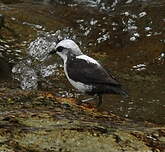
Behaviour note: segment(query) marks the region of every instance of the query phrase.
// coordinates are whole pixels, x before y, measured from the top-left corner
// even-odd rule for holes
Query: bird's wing
[[[77,57],[71,58],[68,60],[67,61],[67,65],[66,63],[67,68],[68,76],[75,81],[80,82],[87,84],[107,84],[116,86],[120,86],[120,84],[111,76],[113,75],[108,74],[102,66],[95,60],[89,57],[84,55],[84,58],[79,58]]]

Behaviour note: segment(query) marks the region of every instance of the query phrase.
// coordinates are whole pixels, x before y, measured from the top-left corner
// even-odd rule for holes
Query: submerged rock
[[[7,79],[11,78],[11,66],[7,60],[2,54],[0,51],[0,81],[3,80],[9,80]]]
[[[0,14],[0,30],[4,25],[4,15],[2,14]]]

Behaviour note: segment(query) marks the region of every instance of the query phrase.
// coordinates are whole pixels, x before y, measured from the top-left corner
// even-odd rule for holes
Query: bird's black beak
[[[49,53],[49,55],[57,54],[56,53],[56,49],[52,49]]]

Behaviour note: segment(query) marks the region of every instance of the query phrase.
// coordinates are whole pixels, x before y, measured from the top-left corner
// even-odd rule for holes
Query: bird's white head
[[[55,47],[55,49],[54,47],[50,53],[51,54],[55,54],[55,53],[59,55],[65,62],[69,54],[74,54],[72,55],[78,56],[83,54],[80,49],[78,45],[72,40],[68,39],[67,39],[60,41]]]

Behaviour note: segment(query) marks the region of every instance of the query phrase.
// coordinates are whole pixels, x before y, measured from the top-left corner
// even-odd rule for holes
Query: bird
[[[116,80],[114,76],[106,71],[99,62],[92,58],[82,53],[79,46],[72,40],[70,39],[66,39],[62,40],[55,46],[50,50],[49,55],[53,55],[55,54],[59,55],[62,59],[64,64],[64,71],[67,78],[73,87],[77,89],[79,92],[96,97],[98,97],[98,101],[97,102],[96,107],[100,107],[102,103],[104,94],[118,94],[126,97],[128,96],[127,92],[123,90],[121,84]],[[84,102],[89,101],[95,98],[92,98],[81,101]]]

